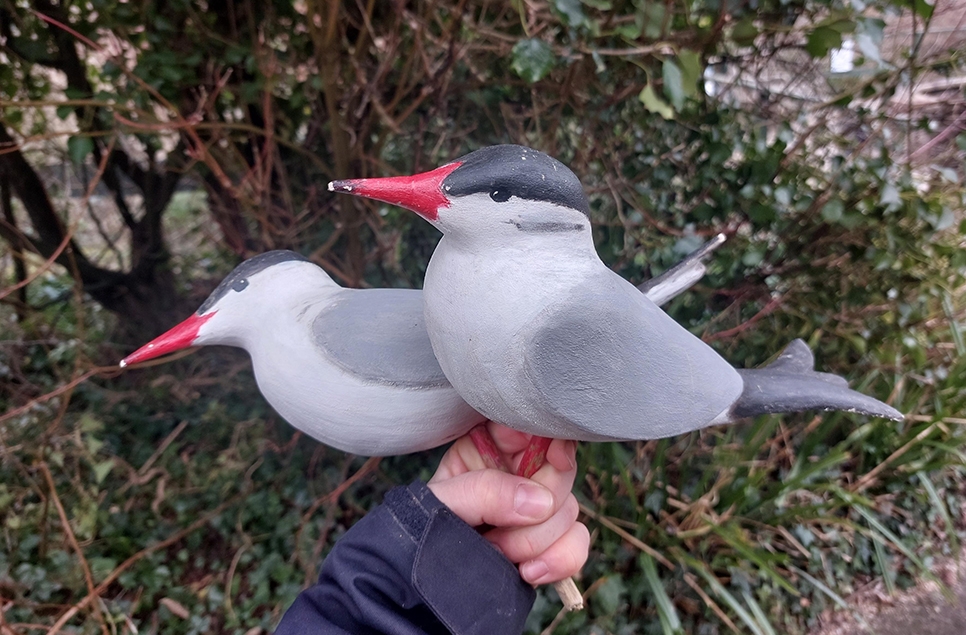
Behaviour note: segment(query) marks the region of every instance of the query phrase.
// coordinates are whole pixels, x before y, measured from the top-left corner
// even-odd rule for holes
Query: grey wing
[[[705,261],[715,249],[725,242],[726,238],[723,234],[718,234],[696,250],[687,255],[683,260],[664,273],[639,285],[638,289],[646,295],[653,302],[659,306],[663,305],[692,286],[705,275],[706,271]]]
[[[333,304],[323,310],[315,319],[312,325],[314,341],[327,357],[345,370],[364,380],[391,385],[418,388],[427,388],[449,385],[434,355],[424,322],[422,292],[417,290],[399,289],[369,289],[365,290],[345,290]]]
[[[734,368],[617,275],[608,272],[574,289],[566,302],[539,317],[525,350],[525,373],[547,415],[574,431],[574,438],[654,439],[670,436],[707,426],[734,403],[742,391],[742,380]]]

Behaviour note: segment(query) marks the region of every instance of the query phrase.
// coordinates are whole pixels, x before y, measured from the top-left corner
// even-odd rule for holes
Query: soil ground
[[[936,574],[949,589],[951,596],[944,595],[939,585],[930,581],[921,582],[912,589],[890,597],[879,582],[849,598],[849,604],[854,608],[854,612],[839,611],[828,617],[826,625],[811,635],[908,635],[912,633],[919,635],[966,635],[966,557],[958,563],[952,561],[936,569]],[[856,613],[866,622],[865,626],[857,619]]]

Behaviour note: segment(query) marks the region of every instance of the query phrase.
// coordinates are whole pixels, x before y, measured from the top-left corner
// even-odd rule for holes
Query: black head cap
[[[223,297],[230,291],[242,292],[248,285],[248,278],[254,274],[280,263],[290,261],[308,261],[308,259],[292,251],[286,250],[275,250],[257,255],[242,262],[233,269],[212,292],[196,312],[197,315],[202,315],[210,309]]]
[[[543,153],[520,145],[499,145],[482,148],[456,160],[462,164],[442,181],[442,188],[447,196],[458,197],[486,191],[494,201],[503,202],[513,196],[528,200],[551,202],[580,212],[589,217],[589,203],[579,180],[567,166]]]

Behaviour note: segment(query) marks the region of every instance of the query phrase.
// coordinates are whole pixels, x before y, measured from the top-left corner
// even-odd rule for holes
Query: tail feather
[[[790,343],[773,363],[761,369],[738,369],[744,383],[743,392],[733,407],[731,413],[734,418],[742,418],[771,413],[796,412],[808,410],[840,410],[896,420],[901,420],[905,417],[896,409],[876,399],[850,389],[845,378],[832,374],[813,371],[814,357],[804,341],[797,339]]]

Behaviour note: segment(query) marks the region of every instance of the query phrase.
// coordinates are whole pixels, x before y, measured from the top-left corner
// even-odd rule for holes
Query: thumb
[[[428,486],[435,496],[457,515],[471,526],[487,524],[497,527],[508,527],[538,524],[551,516],[555,508],[554,494],[547,488],[532,480],[491,469],[472,471],[444,480],[430,482]]]

